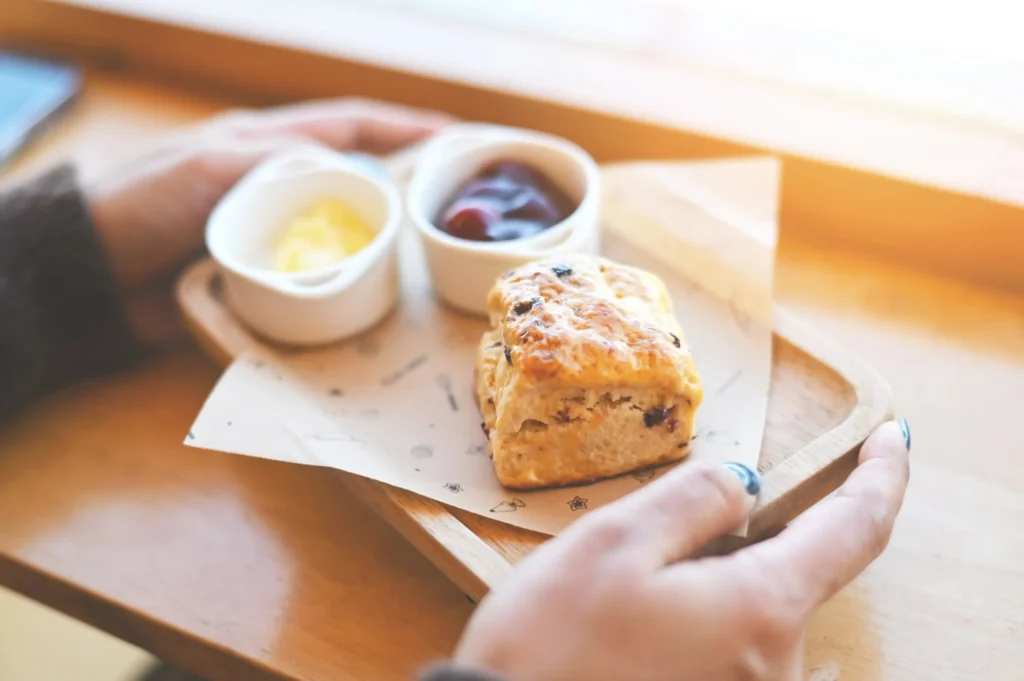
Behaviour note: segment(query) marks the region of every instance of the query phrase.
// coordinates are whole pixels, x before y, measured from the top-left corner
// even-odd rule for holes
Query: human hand
[[[656,681],[794,681],[802,678],[802,639],[805,622],[812,611],[865,569],[886,547],[909,478],[909,432],[902,421],[883,424],[862,446],[858,467],[836,494],[809,511],[777,536],[727,556],[688,559],[711,540],[740,526],[755,502],[741,479],[727,468],[705,464],[683,465],[638,491],[577,521],[564,534],[540,547],[515,570],[508,580],[482,601],[456,649],[455,665],[499,674],[511,681]]]
[[[268,155],[305,145],[321,145],[336,149],[382,153],[391,152],[431,134],[451,120],[445,115],[361,100],[345,99],[304,103],[259,111],[237,111],[219,115],[168,139],[162,145],[85,190],[98,233],[107,250],[117,282],[124,293],[129,319],[142,341],[159,342],[175,335],[177,323],[169,292],[175,270],[202,247],[206,219],[218,200],[249,170]]]

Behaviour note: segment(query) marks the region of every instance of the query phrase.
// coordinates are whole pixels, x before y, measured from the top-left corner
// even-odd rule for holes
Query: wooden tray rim
[[[780,336],[817,361],[829,367],[851,386],[857,400],[849,414],[837,425],[815,439],[764,474],[764,491],[751,517],[748,536],[752,540],[778,530],[813,503],[788,504],[786,496],[804,484],[825,485],[824,496],[839,486],[855,465],[860,445],[877,426],[891,417],[891,393],[887,384],[871,369],[842,350],[840,346],[810,330],[786,309],[774,306],[773,334]],[[477,600],[504,577],[513,565],[464,524],[443,504],[402,489],[340,471],[348,486],[366,503],[370,505],[467,594]],[[203,349],[225,367],[233,361],[231,333],[252,347],[268,347],[249,333],[212,294],[212,284],[219,271],[213,259],[206,258],[188,268],[178,281],[176,296],[186,324]],[[220,330],[208,327],[202,319],[222,318],[230,325]],[[837,457],[828,452],[841,452]]]

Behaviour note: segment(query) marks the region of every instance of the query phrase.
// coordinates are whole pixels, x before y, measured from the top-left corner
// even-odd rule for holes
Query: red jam
[[[534,236],[567,218],[576,209],[576,204],[547,177],[536,169],[517,161],[503,160],[488,164],[474,177],[461,186],[442,210],[437,222],[442,230],[455,237],[476,241],[506,241]]]

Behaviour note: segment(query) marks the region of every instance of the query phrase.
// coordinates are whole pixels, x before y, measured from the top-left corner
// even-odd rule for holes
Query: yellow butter
[[[363,250],[377,234],[358,213],[345,203],[335,200],[323,200],[313,205],[286,225],[275,247],[275,269],[284,272],[300,272],[330,266]]]

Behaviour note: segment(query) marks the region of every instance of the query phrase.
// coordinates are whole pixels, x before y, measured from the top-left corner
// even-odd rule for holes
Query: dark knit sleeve
[[[502,677],[496,676],[486,672],[460,667],[452,666],[445,664],[440,664],[428,668],[419,676],[418,681],[505,681]]]
[[[129,366],[140,357],[140,347],[133,338],[103,246],[93,227],[91,217],[72,168],[63,166],[26,185],[0,193],[0,419],[4,419],[35,398],[77,380]]]

